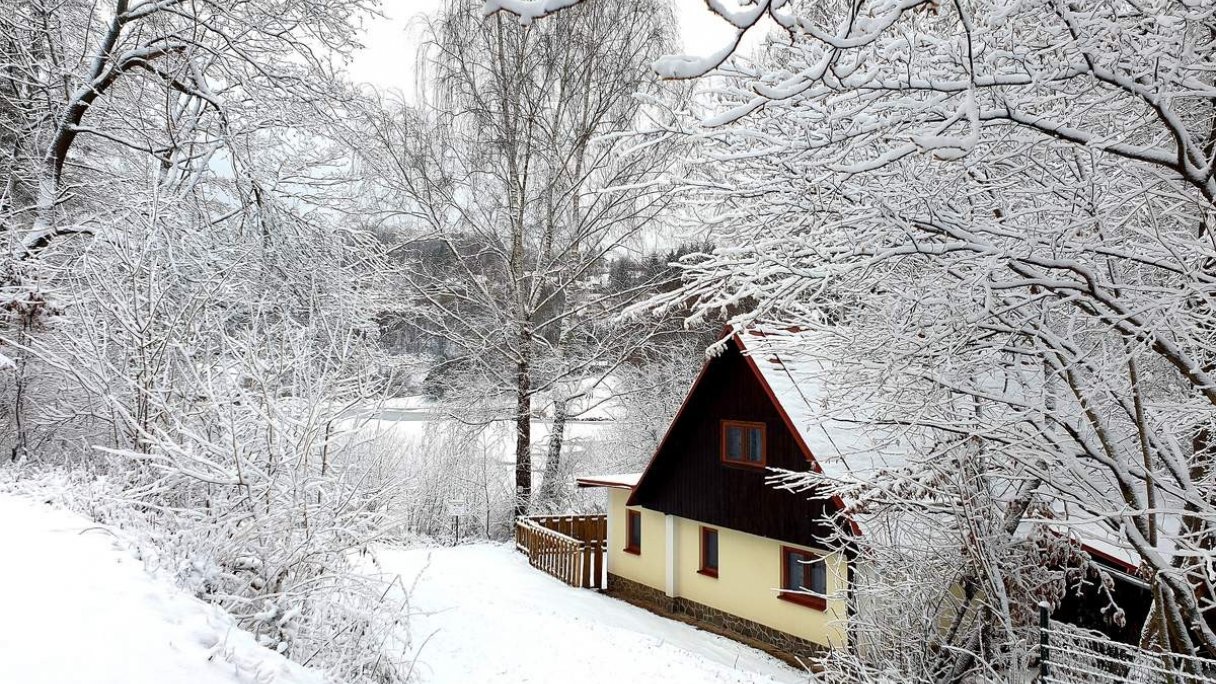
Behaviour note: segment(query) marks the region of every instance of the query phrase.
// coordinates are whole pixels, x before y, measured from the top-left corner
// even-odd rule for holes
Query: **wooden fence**
[[[519,519],[516,524],[516,548],[528,555],[531,565],[574,587],[602,589],[604,585],[604,566],[606,546],[606,515],[567,515],[563,516],[532,516]]]

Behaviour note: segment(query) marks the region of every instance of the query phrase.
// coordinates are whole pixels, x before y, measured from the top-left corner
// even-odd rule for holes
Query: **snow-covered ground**
[[[412,586],[410,630],[417,654],[416,672],[424,682],[435,684],[464,684],[472,682],[577,682],[581,684],[632,682],[659,682],[663,684],[718,682],[746,683],[801,682],[806,676],[762,652],[586,589],[574,589],[529,566],[525,557],[508,545],[478,544],[453,547],[406,549],[378,548],[374,556],[381,572],[400,575],[404,586]]]
[[[110,531],[78,516],[35,501],[0,493],[0,644],[0,681],[24,684],[319,684],[323,678],[258,645],[250,634],[235,627],[230,616],[214,606],[199,601],[146,572],[142,563],[123,549]]]
[[[0,544],[5,562],[0,567],[0,682],[36,684],[322,684],[324,677],[260,646],[223,611],[181,592],[167,581],[150,575],[109,530],[81,517],[26,498],[0,492]],[[798,671],[759,651],[588,590],[572,589],[528,565],[525,557],[506,544],[477,544],[452,547],[375,550],[376,572],[399,577],[409,590],[410,630],[416,652],[415,676],[427,684],[464,684],[468,682],[651,682],[792,683],[806,680]]]

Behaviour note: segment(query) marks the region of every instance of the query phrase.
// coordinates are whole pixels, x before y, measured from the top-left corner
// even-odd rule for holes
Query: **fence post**
[[[1039,656],[1039,681],[1043,684],[1047,682],[1049,675],[1049,643],[1048,639],[1049,613],[1049,604],[1045,601],[1039,602],[1040,633]]]

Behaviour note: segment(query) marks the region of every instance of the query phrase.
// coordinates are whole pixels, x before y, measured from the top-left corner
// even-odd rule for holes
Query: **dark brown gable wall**
[[[632,503],[673,515],[801,545],[816,545],[815,537],[825,532],[817,521],[822,519],[824,502],[765,486],[765,470],[725,465],[720,461],[720,420],[765,422],[767,436],[767,466],[806,471],[809,465],[767,393],[732,340],[727,351],[710,362],[694,394],[690,396],[634,495]]]

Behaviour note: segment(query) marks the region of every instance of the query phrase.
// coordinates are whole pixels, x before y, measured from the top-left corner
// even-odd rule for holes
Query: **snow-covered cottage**
[[[765,483],[769,467],[801,472],[817,466],[810,436],[801,431],[788,406],[806,404],[805,397],[793,402],[786,395],[796,390],[777,358],[755,353],[763,337],[756,334],[733,334],[721,353],[707,361],[643,474],[579,478],[579,486],[608,489],[607,540],[607,591],[626,600],[689,617],[700,623],[764,643],[790,654],[805,654],[848,646],[850,564],[845,555],[820,548],[836,503],[780,490]]]
[[[857,608],[850,589],[865,570],[850,553],[824,549],[823,538],[866,534],[865,522],[836,515],[844,503],[779,489],[767,480],[774,468],[797,472],[814,469],[831,477],[848,478],[897,464],[902,458],[898,442],[882,443],[848,420],[821,417],[822,385],[814,375],[832,371],[828,366],[788,368],[763,332],[737,331],[724,340],[722,351],[706,362],[643,474],[579,477],[579,486],[605,488],[608,494],[606,588],[611,595],[797,656],[851,647],[850,620]],[[1081,545],[1115,573],[1128,578],[1135,566],[1116,549],[1095,539]],[[1064,611],[1080,618],[1092,602],[1083,599]]]

